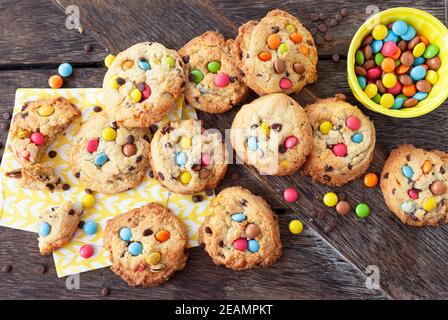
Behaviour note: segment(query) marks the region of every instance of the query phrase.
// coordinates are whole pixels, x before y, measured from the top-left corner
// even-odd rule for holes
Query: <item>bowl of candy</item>
[[[351,89],[357,100],[370,110],[394,117],[403,118],[417,117],[430,112],[442,104],[448,96],[448,30],[444,24],[429,13],[417,9],[400,7],[382,11],[368,19],[358,30],[352,40],[348,52],[347,63],[348,81]]]

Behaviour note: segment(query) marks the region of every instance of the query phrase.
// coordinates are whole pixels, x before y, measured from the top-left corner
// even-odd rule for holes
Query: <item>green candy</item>
[[[166,64],[171,68],[174,68],[175,66],[175,61],[173,57],[167,56],[165,59]]]
[[[400,65],[401,63],[401,62],[398,58],[395,62],[396,67]]]
[[[438,46],[437,46],[433,44],[429,44],[426,48],[424,54],[423,53],[424,58],[428,59],[432,58],[438,54],[439,50]]]
[[[278,52],[281,56],[282,55],[288,52],[288,47],[286,43],[282,43],[278,48]]]
[[[194,80],[192,81],[196,84],[199,84],[204,78],[204,76],[203,74],[200,70],[196,69],[194,70],[192,70],[190,74],[194,76]],[[191,79],[190,80],[191,82]]]
[[[370,210],[369,206],[365,203],[359,203],[356,207],[355,211],[358,217],[362,218],[366,218],[370,214]]]
[[[208,71],[212,73],[216,73],[220,70],[221,66],[221,63],[218,61],[212,61],[208,63],[207,67]]]
[[[363,65],[365,61],[365,58],[363,52],[360,50],[359,49],[356,53],[355,57],[355,61],[357,65]]]
[[[378,92],[372,99],[375,103],[380,104],[380,102],[381,96]]]
[[[385,58],[382,54],[383,53],[377,53],[375,56],[375,62],[377,66],[381,66],[382,63]]]

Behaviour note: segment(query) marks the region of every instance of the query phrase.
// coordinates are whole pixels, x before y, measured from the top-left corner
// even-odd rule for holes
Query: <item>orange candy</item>
[[[395,69],[395,73],[399,75],[401,74],[405,74],[409,71],[410,67],[411,66],[407,66],[400,64],[402,65],[400,65]]]
[[[396,64],[395,65],[395,60],[389,57],[387,58],[385,58],[381,64],[381,67],[384,72],[389,73],[393,72],[395,68]]]
[[[391,56],[390,57],[395,60],[398,60],[401,55],[401,49],[399,48],[397,48],[396,52]]]
[[[402,91],[403,94],[408,97],[412,97],[416,92],[416,88],[414,84],[409,84],[411,85],[407,85],[403,86]]]
[[[260,52],[258,55],[259,59],[263,61],[267,61],[271,59],[271,54],[268,52],[262,51],[264,52]]]
[[[374,173],[367,173],[364,178],[364,182],[365,186],[370,187],[368,188],[372,188],[376,186],[377,186],[378,182],[378,176]]]
[[[300,43],[302,40],[302,36],[301,34],[296,32],[297,33],[294,33],[290,34],[290,39],[295,43]]]
[[[426,46],[428,46],[429,45],[429,41],[423,36],[419,36],[421,42],[422,41],[425,45]]]
[[[300,45],[300,49],[302,53],[306,56],[309,56],[310,52],[310,51],[309,47],[304,45]]]
[[[167,241],[170,237],[170,232],[166,230],[161,230],[157,232],[155,236],[156,240],[160,241],[158,242],[163,242]]]
[[[267,41],[268,47],[271,49],[275,50],[280,46],[281,40],[279,36],[275,34],[271,34],[268,38]]]
[[[57,75],[53,75],[48,79],[48,83],[50,87],[50,88],[55,89],[61,88],[63,84],[63,80],[61,76]]]
[[[131,60],[127,60],[123,62],[122,67],[123,70],[128,70],[132,68],[134,64],[135,63]]]
[[[422,170],[424,174],[428,174],[431,170],[432,168],[432,164],[429,160],[425,160],[425,161],[422,166]]]

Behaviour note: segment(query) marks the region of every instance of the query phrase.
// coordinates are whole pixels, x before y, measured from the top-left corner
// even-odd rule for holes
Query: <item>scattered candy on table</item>
[[[344,201],[339,201],[336,206],[336,209],[337,213],[342,214],[340,215],[345,215],[349,213],[351,208],[350,209],[350,204],[346,201],[342,200]]]
[[[44,237],[48,236],[50,234],[51,230],[51,226],[47,222],[43,222],[40,224],[39,231],[39,236]]]
[[[370,188],[377,186],[378,182],[378,176],[374,173],[369,173],[364,176],[364,185]]]
[[[68,77],[72,74],[73,70],[73,67],[68,63],[62,63],[58,68],[58,72],[61,77]]]
[[[115,59],[115,55],[111,54],[110,54],[105,57],[104,63],[107,69],[108,68],[109,68],[112,64]]]
[[[94,253],[94,249],[91,245],[87,244],[86,244],[82,246],[81,246],[79,250],[80,255],[84,258],[86,259],[92,257]]]
[[[48,80],[49,87],[53,89],[58,89],[62,87],[63,83],[63,78],[61,76],[57,75],[52,75]]]
[[[86,235],[92,235],[96,233],[97,231],[97,224],[95,222],[91,221],[86,221],[83,226],[83,230]]]
[[[291,220],[289,224],[289,229],[292,234],[296,235],[300,234],[303,230],[303,225],[301,221],[297,220]]]
[[[323,200],[324,204],[329,207],[335,207],[338,202],[338,196],[333,192],[329,192],[324,195]]]
[[[297,200],[298,196],[297,190],[291,187],[292,188],[289,188],[285,189],[283,194],[284,198],[287,202],[295,202]]]
[[[95,204],[95,199],[94,195],[87,193],[83,195],[82,199],[81,203],[82,202],[83,207],[88,208],[90,208],[94,206]]]
[[[356,206],[355,211],[358,217],[362,218],[366,218],[370,213],[370,207],[365,203],[360,203]]]

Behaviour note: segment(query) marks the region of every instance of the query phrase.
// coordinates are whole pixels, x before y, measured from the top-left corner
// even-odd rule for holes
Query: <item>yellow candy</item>
[[[303,225],[301,221],[297,220],[292,220],[289,224],[289,229],[292,234],[296,235],[300,234],[303,230]]]
[[[423,209],[426,211],[430,211],[435,209],[437,205],[437,201],[436,198],[432,197],[427,199],[426,199],[423,204]]]
[[[45,117],[49,116],[53,114],[55,110],[53,106],[43,106],[38,109],[38,114],[41,116]]]
[[[90,208],[94,206],[95,204],[95,197],[91,194],[85,194],[82,198],[81,202],[82,202],[83,207],[88,208]]]
[[[393,73],[387,73],[383,75],[382,81],[383,85],[387,88],[391,88],[395,86],[397,81],[397,78],[395,74]]]
[[[110,81],[110,87],[115,89],[119,89],[120,87],[120,86],[117,81],[118,77],[119,76],[113,76]]]
[[[368,84],[364,90],[364,91],[366,94],[370,99],[374,97],[377,94],[378,90],[378,89],[376,85],[371,83],[372,84]]]
[[[168,64],[170,68],[174,68],[175,66],[175,61],[173,57],[167,56],[165,59],[165,63],[167,63]]]
[[[190,182],[191,178],[191,174],[187,171],[183,171],[180,176],[179,179],[183,185],[187,185]]]
[[[282,160],[280,164],[280,166],[284,169],[288,169],[289,165],[289,161],[285,159],[286,160]]]
[[[288,52],[288,47],[286,43],[282,43],[278,48],[278,51],[279,55],[282,55]]]
[[[372,31],[372,35],[375,40],[381,40],[385,39],[388,33],[388,30],[386,26],[381,24],[375,26]]]
[[[414,57],[419,57],[423,55],[426,49],[426,45],[422,42],[420,42],[414,47],[413,52]]]
[[[155,265],[159,263],[161,259],[161,254],[158,252],[151,252],[146,258],[146,263],[149,265]]]
[[[289,33],[291,33],[296,32],[296,28],[291,24],[287,24],[285,27],[286,31]]]
[[[266,122],[262,122],[260,126],[260,128],[263,134],[265,134],[267,136],[271,135],[270,134],[270,127],[268,123]]]
[[[325,194],[323,200],[324,204],[329,207],[334,207],[338,202],[338,197],[335,193],[331,192],[329,192]]]
[[[17,135],[20,139],[24,139],[30,137],[31,133],[32,132],[26,131],[28,130],[19,129],[17,133]]]
[[[130,97],[133,101],[137,103],[138,102],[141,100],[141,95],[142,97],[140,90],[139,90],[136,88],[134,89],[130,92]]]
[[[115,140],[115,139],[117,135],[116,130],[110,127],[107,127],[102,130],[102,138],[107,141],[111,141]]]
[[[326,135],[332,130],[333,126],[333,125],[330,121],[326,121],[322,123],[321,123],[319,127],[320,132],[324,135]]]
[[[380,104],[384,107],[389,109],[390,108],[393,106],[394,102],[394,96],[392,94],[388,93],[387,93],[383,95],[380,100]]]
[[[187,137],[188,136],[183,136],[180,141],[179,144],[181,148],[185,150],[191,147],[191,138]]]
[[[429,81],[433,86],[438,80],[438,76],[437,72],[433,70],[428,70],[426,76],[426,80]]]
[[[105,65],[108,69],[110,67],[115,59],[115,55],[111,54],[110,54],[106,56],[104,60]]]

